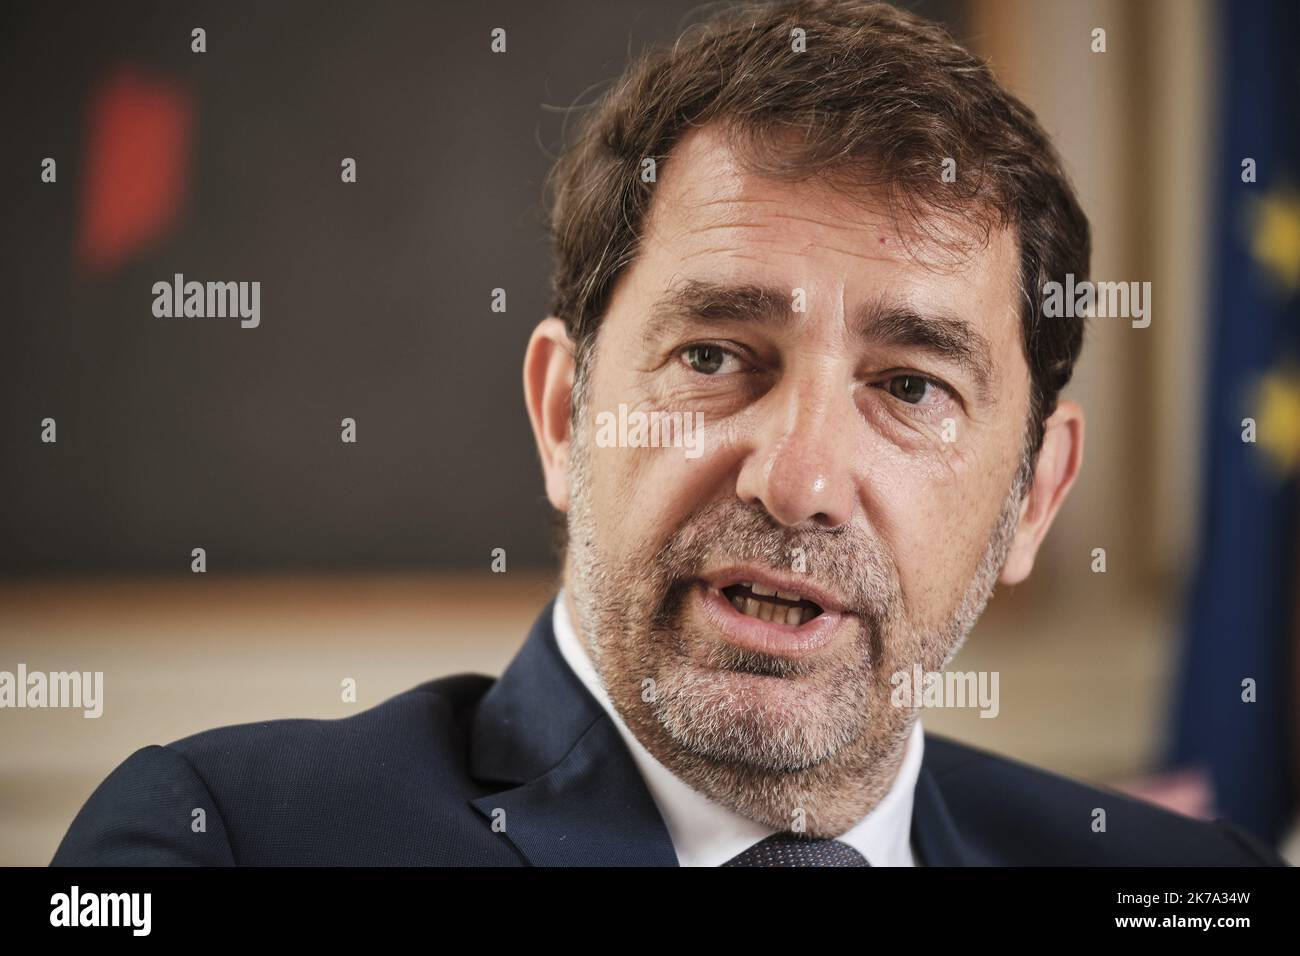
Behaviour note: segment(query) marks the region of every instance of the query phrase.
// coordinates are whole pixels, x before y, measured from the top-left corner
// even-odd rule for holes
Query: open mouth
[[[740,582],[722,589],[722,593],[737,611],[747,616],[766,621],[793,626],[800,626],[823,613],[823,607],[797,593],[775,589],[755,582]]]

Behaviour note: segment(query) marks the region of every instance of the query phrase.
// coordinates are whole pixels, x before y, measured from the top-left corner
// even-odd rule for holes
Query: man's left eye
[[[909,404],[917,405],[937,391],[942,391],[942,386],[933,380],[917,375],[899,375],[890,379],[887,384],[887,388],[891,395],[900,400]]]
[[[696,372],[705,375],[715,375],[723,368],[728,359],[735,359],[735,355],[726,349],[713,344],[691,345],[681,351],[681,357],[687,366]]]

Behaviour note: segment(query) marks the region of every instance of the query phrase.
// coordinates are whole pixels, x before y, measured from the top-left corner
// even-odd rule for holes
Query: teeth
[[[776,596],[788,600],[797,601],[802,600],[802,596],[793,592],[778,590],[776,592]]]
[[[752,592],[757,595],[762,596],[777,596],[777,590],[764,585],[755,583],[750,585]]]
[[[787,607],[768,601],[737,595],[729,599],[734,608],[741,613],[760,620],[799,627],[814,615],[811,609],[800,607]]]

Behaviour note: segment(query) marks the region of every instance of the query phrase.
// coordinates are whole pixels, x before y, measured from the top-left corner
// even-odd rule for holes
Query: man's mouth
[[[764,621],[798,627],[823,613],[821,606],[797,593],[778,589],[756,582],[740,582],[721,589],[722,593],[737,611],[744,615]]]
[[[745,650],[789,658],[813,654],[847,632],[853,618],[835,592],[803,574],[791,574],[753,564],[745,564],[710,571],[698,578],[693,593],[703,619],[718,637]]]

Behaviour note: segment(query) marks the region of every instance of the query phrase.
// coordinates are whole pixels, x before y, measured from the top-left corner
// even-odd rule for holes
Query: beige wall
[[[1212,7],[1202,0],[1043,2],[1039,0],[972,0],[970,17],[971,44],[992,62],[995,72],[1034,109],[1057,143],[1094,229],[1093,279],[1152,282],[1151,327],[1137,330],[1121,319],[1094,319],[1069,395],[1083,403],[1089,417],[1084,472],[1046,547],[1044,573],[1067,592],[1077,591],[1092,548],[1107,547],[1110,584],[1169,601],[1190,566],[1197,516],[1202,353],[1205,321],[1204,271],[1208,214],[1213,198],[1209,167],[1212,138],[1214,60]],[[1106,29],[1107,52],[1091,52],[1092,30]]]

